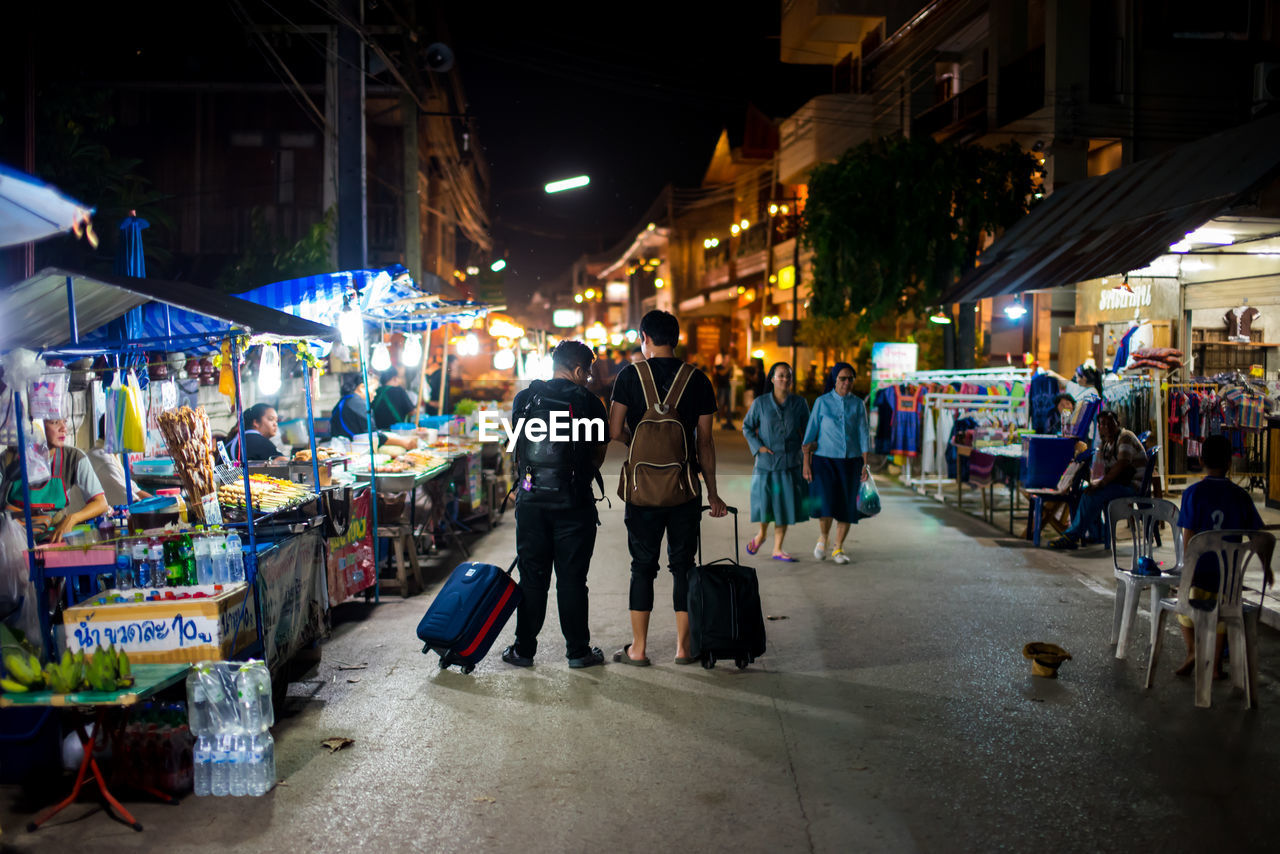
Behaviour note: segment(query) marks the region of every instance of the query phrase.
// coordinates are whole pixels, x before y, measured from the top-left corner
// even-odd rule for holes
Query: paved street
[[[1260,711],[1246,712],[1225,682],[1216,685],[1212,710],[1194,709],[1191,682],[1172,676],[1182,645],[1171,629],[1155,690],[1141,689],[1147,650],[1140,639],[1124,663],[1108,647],[1112,600],[1100,560],[1031,550],[971,518],[893,486],[884,490],[884,512],[854,529],[851,566],[817,563],[809,555],[817,525],[803,525],[788,546],[805,560],[791,567],[758,559],[770,652],[747,671],[675,666],[672,614],[655,611],[649,669],[613,665],[577,672],[566,668],[553,603],[535,668],[517,671],[497,659],[515,624],[472,676],[440,671],[415,643],[414,627],[448,568],[438,567],[427,595],[340,607],[319,667],[289,687],[289,703],[275,728],[280,786],[263,799],[186,799],[179,808],[132,803],[147,829],[141,836],[107,818],[86,800],[34,835],[20,830],[27,813],[14,814],[16,789],[0,790],[4,844],[16,851],[93,850],[384,851],[1028,851],[1211,850],[1275,850],[1268,814],[1280,781],[1280,641],[1263,630]],[[591,576],[593,641],[610,653],[626,641],[628,561],[621,505],[605,511]],[[722,493],[748,517],[749,459],[739,434],[721,433]],[[1057,642],[1074,654],[1056,681],[1033,678],[1020,648],[1033,639]],[[475,560],[510,561],[514,531],[512,517],[476,543]],[[707,559],[733,554],[729,520],[704,520]],[[331,755],[319,742],[330,736],[352,737],[353,746]],[[670,577],[659,579],[657,602],[669,601]],[[606,470],[613,481],[620,448],[613,448]]]

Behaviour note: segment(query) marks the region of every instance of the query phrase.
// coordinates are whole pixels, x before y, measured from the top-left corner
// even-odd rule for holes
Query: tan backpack
[[[657,387],[649,364],[642,360],[635,364],[645,397],[646,411],[633,432],[627,457],[621,471],[618,494],[623,501],[640,506],[669,507],[686,503],[700,496],[698,481],[692,470],[686,432],[677,412],[677,406],[695,369],[687,364],[681,365],[664,400],[659,402]]]

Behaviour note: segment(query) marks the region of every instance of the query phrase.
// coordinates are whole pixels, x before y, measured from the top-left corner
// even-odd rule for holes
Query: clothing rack
[[[995,395],[948,393],[927,393],[924,398],[923,405],[928,417],[932,418],[934,414],[928,411],[946,409],[958,412],[1007,412],[1016,418],[1019,411],[1026,412],[1027,400],[1025,396],[1016,398],[1009,395]],[[942,485],[953,481],[942,472],[930,477],[912,477],[912,458],[908,457],[903,469],[902,482],[911,487],[937,486],[937,499],[943,500]],[[938,435],[934,441],[939,442],[944,440]],[[923,474],[923,458],[921,469]]]
[[[1199,393],[1209,392],[1220,396],[1224,387],[1229,389],[1238,385],[1250,390],[1254,394],[1265,396],[1249,383],[1249,378],[1236,374],[1232,381],[1226,382],[1203,377],[1185,381],[1163,383],[1171,398],[1173,392],[1184,391]],[[1197,474],[1185,473],[1168,475],[1169,482],[1176,480],[1183,483],[1202,476]],[[1161,404],[1161,420],[1164,424],[1168,414]],[[1162,448],[1161,457],[1165,456],[1166,450]],[[1256,473],[1250,468],[1249,472],[1252,476]],[[1229,429],[1245,429],[1239,427]],[[1248,454],[1245,461],[1248,462]]]

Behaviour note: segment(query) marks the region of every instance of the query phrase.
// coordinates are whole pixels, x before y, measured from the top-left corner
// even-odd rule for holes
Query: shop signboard
[[[376,579],[376,573],[370,517],[371,491],[365,490],[351,500],[349,522],[344,533],[328,539],[327,572],[330,605],[340,604],[373,585]]]
[[[891,384],[906,375],[917,370],[918,356],[918,345],[913,343],[897,342],[881,342],[872,344],[871,363],[871,386],[869,400],[874,400],[878,387],[883,384]]]
[[[1079,283],[1076,287],[1076,324],[1083,325],[1124,322],[1135,319],[1152,320],[1173,320],[1179,316],[1179,282],[1173,278],[1146,278],[1130,277],[1127,283],[1120,277],[1111,277],[1105,281],[1097,279]]]

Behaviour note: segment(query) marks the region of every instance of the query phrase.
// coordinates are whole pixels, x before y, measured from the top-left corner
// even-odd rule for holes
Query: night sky
[[[814,95],[831,90],[829,68],[778,63],[779,0],[748,0],[730,5],[683,1],[624,6],[580,3],[538,4],[451,2],[444,7],[448,34],[423,26],[430,41],[442,35],[453,51],[492,177],[492,217],[498,251],[508,256],[508,293],[513,299],[532,292],[539,281],[562,277],[579,254],[611,248],[627,234],[669,181],[688,188],[698,186],[722,127],[739,127],[750,102],[777,119],[788,115]],[[323,4],[317,0],[219,0],[193,5],[136,0],[126,5],[24,5],[19,13],[38,34],[41,77],[84,80],[175,79],[276,79],[244,29],[243,23],[324,22]],[[2,58],[5,79],[0,96],[0,147],[6,160],[20,167],[22,50],[10,50]],[[541,190],[546,181],[584,173],[591,175],[591,187],[548,198]],[[293,54],[301,77],[322,80],[323,58],[300,49]],[[421,3],[418,20],[432,21],[429,4]],[[408,0],[399,0],[388,7],[403,10]]]

